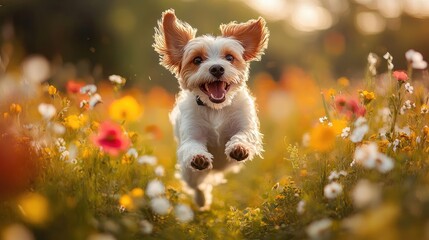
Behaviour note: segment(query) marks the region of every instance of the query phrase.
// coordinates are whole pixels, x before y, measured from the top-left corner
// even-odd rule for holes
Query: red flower
[[[100,147],[106,152],[114,156],[118,155],[119,152],[127,149],[130,144],[130,140],[124,135],[121,129],[120,125],[110,122],[104,122],[100,125],[98,135],[92,137],[93,142]]]
[[[335,97],[335,109],[336,107],[337,111],[342,112],[344,107],[346,106],[346,98],[343,96],[340,95]]]
[[[405,82],[409,79],[408,78],[407,74],[403,71],[394,71],[392,74],[394,78],[395,78],[399,81],[397,82]]]
[[[348,108],[355,117],[360,117],[365,115],[366,111],[365,107],[361,105],[360,105],[356,99],[349,99],[348,104],[347,102]]]
[[[66,85],[67,92],[70,94],[76,94],[80,93],[80,91],[81,87],[85,86],[85,82],[79,81],[69,80]]]
[[[335,107],[338,113],[345,114],[348,118],[364,116],[366,114],[366,110],[364,106],[360,105],[357,99],[352,98],[348,99],[347,100],[345,96],[337,96],[335,99]]]

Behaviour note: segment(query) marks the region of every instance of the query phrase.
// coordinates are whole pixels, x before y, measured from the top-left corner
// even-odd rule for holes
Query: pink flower
[[[406,82],[408,80],[408,76],[407,75],[404,71],[394,71],[392,75],[394,75],[392,76],[398,80],[398,82]]]
[[[130,140],[124,135],[121,129],[120,125],[110,122],[104,122],[99,126],[99,130],[98,134],[92,137],[93,142],[100,147],[106,152],[111,155],[116,156],[121,151],[127,149],[130,144]]]

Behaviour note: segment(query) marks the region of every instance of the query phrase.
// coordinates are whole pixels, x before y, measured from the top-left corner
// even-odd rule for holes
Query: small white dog
[[[269,34],[263,18],[238,24],[234,22],[220,26],[222,35],[217,37],[206,35],[195,38],[196,30],[188,24],[177,19],[173,10],[169,9],[163,13],[156,30],[154,48],[160,55],[160,63],[174,74],[178,80],[181,89],[174,108],[170,115],[178,145],[177,153],[183,179],[194,192],[196,203],[202,208],[208,208],[211,203],[211,192],[214,179],[222,179],[225,171],[240,167],[244,161],[253,159],[255,155],[261,155],[262,150],[262,135],[259,131],[259,121],[257,117],[254,100],[250,94],[246,84],[249,72],[249,63],[260,58],[267,46]]]

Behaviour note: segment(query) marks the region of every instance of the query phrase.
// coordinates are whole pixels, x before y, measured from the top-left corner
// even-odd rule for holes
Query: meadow
[[[119,75],[112,75],[96,84],[88,84],[87,79],[71,79],[62,83],[54,83],[50,80],[53,73],[60,73],[65,66],[52,63],[37,55],[24,60],[19,71],[5,71],[0,77],[0,228],[3,239],[81,239],[96,240],[129,239],[422,239],[429,238],[428,226],[429,208],[429,163],[427,157],[429,149],[428,66],[419,52],[410,50],[400,56],[368,54],[368,58],[360,60],[367,63],[362,79],[350,79],[346,76],[321,83],[310,74],[297,67],[286,68],[278,80],[263,72],[254,75],[249,84],[258,106],[265,151],[262,157],[246,163],[241,173],[227,175],[228,182],[214,188],[214,201],[210,210],[199,211],[188,194],[183,190],[176,165],[176,148],[168,115],[174,103],[175,95],[160,87],[145,89],[128,86],[127,80]],[[408,69],[397,69],[394,64],[397,58],[406,58]]]

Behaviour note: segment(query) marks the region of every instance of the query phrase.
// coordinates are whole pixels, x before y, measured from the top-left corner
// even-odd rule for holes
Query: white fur
[[[265,26],[265,21],[261,18],[240,24],[234,22],[221,26],[222,36],[217,37],[207,36],[195,37],[196,30],[189,25],[177,19],[173,10],[168,10],[163,13],[163,17],[156,32],[154,48],[160,55],[160,63],[177,76],[181,90],[176,100],[176,104],[170,116],[178,146],[177,152],[182,178],[195,194],[195,201],[203,209],[207,209],[211,203],[211,191],[214,184],[225,182],[223,176],[226,171],[238,170],[245,161],[251,160],[257,155],[261,156],[262,150],[262,135],[259,131],[259,122],[256,111],[254,99],[250,94],[246,84],[248,77],[250,61],[258,60],[267,46],[268,36],[268,31]],[[222,102],[211,100],[201,87],[216,81],[224,81],[228,87]],[[210,68],[215,65],[223,67],[224,72],[220,77],[209,72]],[[197,64],[193,60],[199,56],[203,61]],[[204,105],[197,104],[197,96]],[[227,55],[231,55],[235,58],[231,61]],[[204,164],[194,164],[197,162],[201,163],[201,159]]]

